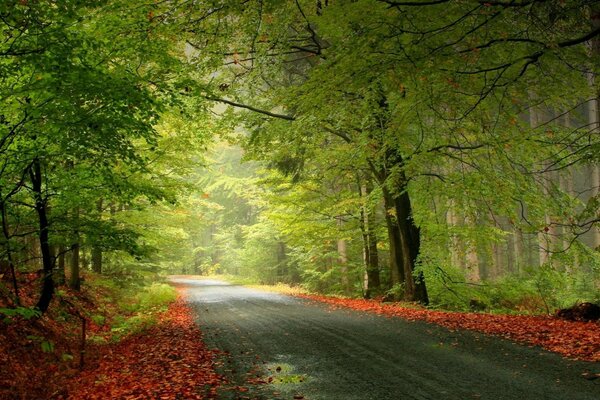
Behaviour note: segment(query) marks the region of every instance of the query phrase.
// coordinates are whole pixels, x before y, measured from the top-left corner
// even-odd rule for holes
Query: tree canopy
[[[0,209],[2,216],[2,284],[18,304],[18,273],[40,271],[41,295],[36,307],[47,310],[56,283],[63,284],[65,265],[70,286],[78,289],[80,275],[88,270],[125,277],[150,273],[229,273],[262,282],[301,284],[317,291],[408,300],[450,307],[467,307],[474,298],[495,307],[520,307],[528,296],[538,298],[537,308],[599,298],[600,147],[598,94],[600,11],[595,1],[440,0],[430,1],[214,1],[199,3],[178,0],[135,5],[125,0],[44,2],[6,1],[0,7],[0,99]]]

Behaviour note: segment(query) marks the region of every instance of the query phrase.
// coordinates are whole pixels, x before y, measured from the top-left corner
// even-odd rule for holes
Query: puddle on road
[[[291,396],[295,399],[306,399],[301,393],[301,386],[312,379],[306,374],[300,374],[296,372],[296,367],[289,363],[273,362],[264,365],[265,373],[265,380],[267,384],[271,386],[274,393],[279,394],[284,394]]]
[[[265,366],[268,383],[275,386],[298,385],[306,382],[311,378],[306,374],[300,374],[294,373],[296,369],[293,365],[285,363],[267,363]]]

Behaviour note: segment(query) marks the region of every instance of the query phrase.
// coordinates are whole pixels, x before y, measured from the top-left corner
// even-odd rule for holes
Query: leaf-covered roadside
[[[214,362],[216,351],[207,349],[202,340],[202,333],[194,323],[190,310],[184,301],[180,292],[176,302],[171,305],[166,313],[161,316],[157,324],[142,334],[130,336],[110,349],[93,369],[84,371],[68,388],[68,393],[58,399],[107,399],[111,398],[128,399],[196,399],[215,398],[217,388],[225,379],[214,371]]]
[[[370,312],[389,317],[397,317],[411,321],[424,321],[437,324],[452,330],[465,329],[502,337],[515,341],[531,345],[535,345],[569,358],[590,361],[600,361],[600,324],[596,322],[580,322],[566,321],[546,316],[500,315],[472,313],[446,312],[415,308],[409,308],[393,303],[387,304],[374,300],[340,298],[308,294],[295,294],[296,296],[310,300],[326,303],[336,308],[345,307],[357,310]]]

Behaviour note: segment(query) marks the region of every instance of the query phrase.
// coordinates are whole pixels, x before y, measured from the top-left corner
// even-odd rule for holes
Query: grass
[[[93,300],[97,307],[90,316],[90,320],[95,324],[88,337],[88,341],[95,344],[100,344],[108,342],[117,342],[130,335],[146,330],[156,324],[158,314],[166,310],[169,304],[175,301],[177,296],[175,288],[162,282],[156,282],[148,284],[139,283],[139,284],[130,283],[122,287],[106,277],[96,277],[86,279],[86,284],[94,295]]]

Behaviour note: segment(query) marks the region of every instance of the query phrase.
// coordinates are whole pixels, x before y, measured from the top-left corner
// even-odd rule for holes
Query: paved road
[[[303,398],[313,400],[455,399],[459,400],[478,399],[502,400],[517,399],[563,399],[567,400],[600,399],[600,379],[591,382],[580,375],[585,371],[600,372],[600,364],[570,361],[537,348],[530,348],[499,339],[469,332],[452,332],[444,328],[422,322],[412,322],[349,310],[330,310],[327,306],[287,296],[259,291],[214,281],[178,278],[178,282],[188,284],[188,294],[209,346],[230,352],[223,360],[222,371],[229,375],[235,384],[244,385],[249,373],[273,378],[273,385],[261,385],[247,393],[247,398],[270,399],[284,399]],[[225,391],[221,395],[222,399],[237,398]]]

